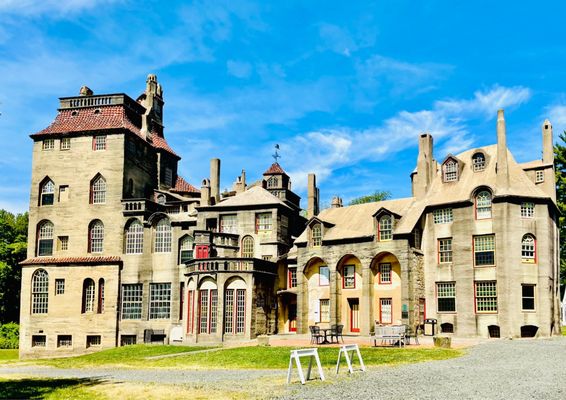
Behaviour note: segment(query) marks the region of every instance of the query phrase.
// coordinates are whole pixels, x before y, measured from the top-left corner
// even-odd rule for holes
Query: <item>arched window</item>
[[[482,171],[484,170],[486,165],[484,153],[475,153],[472,157],[473,171],[476,172]]]
[[[171,224],[167,218],[163,218],[159,220],[155,227],[155,233],[154,252],[158,253],[163,252],[171,252],[171,241],[172,237]]]
[[[90,199],[92,204],[100,204],[105,203],[106,199],[106,182],[105,178],[101,175],[97,175],[91,182],[91,188]]]
[[[312,246],[316,247],[321,246],[322,240],[322,233],[321,224],[316,224],[312,226]]]
[[[193,259],[193,245],[194,241],[192,237],[187,235],[181,239],[179,247],[179,256],[180,264],[183,264],[192,259]]]
[[[97,313],[103,313],[104,311],[105,290],[105,282],[103,278],[99,278],[98,289],[98,296]]]
[[[40,200],[40,204],[41,206],[48,205],[53,205],[54,201],[54,197],[55,187],[54,183],[51,179],[47,178],[48,179],[44,180],[40,186],[41,196]]]
[[[143,226],[139,220],[133,220],[129,225],[126,230],[125,236],[125,254],[141,254],[143,251],[143,239],[144,231]]]
[[[443,168],[443,177],[444,182],[448,182],[457,181],[458,179],[458,164],[455,160],[449,159],[444,163]]]
[[[525,234],[522,239],[522,262],[527,263],[534,263],[536,258],[536,241],[533,235],[529,234]]]
[[[242,257],[245,258],[253,258],[254,256],[254,240],[251,236],[247,236],[242,239]]]
[[[378,233],[379,241],[391,240],[392,238],[392,217],[389,215],[385,215],[380,218],[379,222],[379,226]]]
[[[32,276],[32,305],[31,314],[44,314],[48,313],[48,289],[49,283],[48,274],[44,269],[39,269],[34,272]]]
[[[90,253],[100,253],[103,251],[104,231],[104,227],[103,223],[99,220],[94,220],[96,221],[91,222],[89,229],[89,245],[88,249]]]
[[[484,190],[479,192],[476,196],[476,219],[488,219],[492,217],[492,197],[490,191]]]
[[[54,226],[52,222],[48,221],[43,221],[38,225],[37,252],[37,256],[51,256],[53,253],[53,236]]]
[[[267,181],[267,188],[277,188],[279,185],[279,181],[278,177],[274,176],[271,176]]]
[[[92,279],[88,278],[83,281],[82,302],[82,313],[89,312],[93,312],[94,310],[95,283]]]

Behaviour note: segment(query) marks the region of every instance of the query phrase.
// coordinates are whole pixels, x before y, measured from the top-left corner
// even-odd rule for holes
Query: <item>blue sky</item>
[[[147,73],[156,73],[164,89],[166,139],[182,157],[179,172],[196,186],[208,173],[210,157],[222,158],[222,189],[229,188],[243,167],[249,180],[256,180],[271,163],[274,144],[281,145],[281,164],[292,177],[294,189],[304,196],[307,172],[317,173],[323,204],[337,194],[347,200],[377,190],[390,190],[394,197],[410,196],[410,172],[415,168],[418,133],[429,132],[434,136],[436,160],[442,160],[446,154],[494,143],[496,110],[506,109],[508,143],[518,162],[541,158],[541,124],[547,116],[554,125],[555,139],[566,127],[566,56],[564,20],[566,5],[563,1],[530,2],[494,1],[459,2],[449,1],[249,1],[239,0],[206,2],[107,0],[0,0],[0,167],[0,207],[16,212],[28,209],[32,141],[28,135],[47,126],[55,116],[59,97],[76,95],[83,84],[99,93],[125,92],[134,98],[144,90]]]

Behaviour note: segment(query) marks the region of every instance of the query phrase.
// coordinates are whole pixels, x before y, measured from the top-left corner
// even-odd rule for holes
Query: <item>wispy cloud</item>
[[[320,42],[319,51],[324,51],[328,50],[341,55],[348,57],[360,49],[369,47],[374,45],[377,37],[377,32],[374,26],[367,24],[360,24],[349,29],[344,27],[329,23],[322,22],[318,24],[318,31]]]
[[[229,74],[238,78],[248,78],[252,71],[252,66],[250,63],[241,61],[231,60],[227,60],[227,70]]]
[[[545,113],[547,117],[553,125],[554,132],[559,133],[566,130],[566,104],[555,104],[546,108]]]
[[[37,0],[0,0],[0,12],[11,15],[31,17],[46,15],[53,17],[67,16],[82,11],[106,6],[113,3],[124,2],[124,0]]]
[[[286,154],[292,154],[292,159],[288,161],[290,173],[297,187],[304,188],[307,173],[316,172],[319,181],[323,181],[332,175],[336,170],[365,162],[373,162],[385,160],[409,148],[417,145],[417,138],[420,133],[425,132],[431,133],[437,142],[441,144],[440,154],[459,152],[473,145],[474,139],[466,124],[467,120],[460,116],[464,103],[468,108],[465,116],[469,119],[484,118],[486,112],[494,107],[512,107],[524,103],[528,97],[529,89],[522,87],[508,88],[496,86],[490,90],[475,93],[473,99],[437,101],[431,110],[423,110],[414,112],[402,111],[377,126],[361,130],[345,128],[323,129],[296,136],[282,145]]]

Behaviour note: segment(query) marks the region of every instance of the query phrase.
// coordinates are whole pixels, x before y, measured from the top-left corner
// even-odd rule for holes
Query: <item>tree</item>
[[[566,286],[566,224],[565,226],[566,218],[566,131],[559,135],[559,137],[563,144],[557,143],[555,144],[554,149],[556,173],[557,204],[561,214],[559,219],[560,233],[560,280],[562,286]]]
[[[0,323],[5,323],[19,320],[19,314],[21,271],[18,263],[25,259],[27,250],[27,237],[28,217],[27,213],[15,215],[5,210],[0,210]]]
[[[391,193],[388,191],[378,191],[380,190],[376,191],[372,194],[359,197],[355,198],[350,201],[348,205],[365,204],[363,203],[377,202],[389,199],[391,197]]]

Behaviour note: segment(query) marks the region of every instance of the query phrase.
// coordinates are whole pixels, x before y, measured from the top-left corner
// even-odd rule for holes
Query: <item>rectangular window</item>
[[[69,138],[62,138],[60,141],[60,150],[69,150],[71,147],[71,139]]]
[[[59,202],[67,202],[69,199],[69,186],[67,185],[60,185],[59,188]]]
[[[256,214],[256,231],[259,232],[264,232],[271,231],[272,229],[272,214],[270,213],[259,213],[261,214]]]
[[[535,182],[535,183],[539,183],[544,182],[544,171],[540,170],[538,171],[536,171]]]
[[[329,286],[330,276],[329,266],[320,266],[319,269],[319,286]]]
[[[173,186],[173,172],[171,168],[165,168],[165,175],[164,179],[165,181],[165,185],[170,186],[170,187]]]
[[[65,293],[65,279],[56,279],[55,282],[55,294],[57,295],[61,295]]]
[[[128,319],[141,319],[142,312],[143,288],[143,284],[122,284],[122,310],[121,317],[123,320]]]
[[[343,269],[344,274],[343,275],[343,288],[355,288],[355,266],[353,265],[345,265]]]
[[[200,326],[199,333],[204,334],[209,333],[209,327],[208,323],[209,319],[209,290],[199,290],[199,328]]]
[[[68,243],[69,237],[67,236],[58,236],[58,250],[63,251],[67,251],[68,249]]]
[[[535,311],[535,285],[526,284],[522,284],[522,310],[525,311]]]
[[[389,284],[392,282],[391,277],[391,264],[389,263],[381,263],[383,264],[379,264],[379,283],[382,284]]]
[[[106,148],[106,136],[104,135],[93,136],[93,149],[94,151],[98,151],[105,150]]]
[[[86,346],[87,348],[95,346],[100,346],[101,344],[101,336],[99,335],[87,335],[86,340]]]
[[[392,299],[390,298],[381,298],[380,301],[380,322],[383,324],[391,324],[392,322]]]
[[[57,347],[72,347],[72,336],[70,335],[58,335],[57,338]]]
[[[150,294],[149,315],[149,319],[170,319],[171,293],[171,283],[151,283],[150,286]]]
[[[231,334],[234,332],[234,295],[235,289],[226,289],[224,309],[225,315],[224,332]]]
[[[452,238],[445,238],[443,239],[438,239],[438,259],[439,263],[451,263],[452,261]]]
[[[237,216],[238,215],[235,214],[231,215],[222,215],[220,218],[220,232],[227,233],[233,233],[233,234],[237,233]]]
[[[318,322],[325,323],[330,321],[330,303],[329,299],[320,299],[320,321]]]
[[[522,203],[521,204],[521,217],[524,218],[534,218],[534,203],[530,202],[524,202]]]
[[[488,266],[495,265],[495,235],[483,235],[481,236],[474,236],[473,240],[474,254],[474,260],[475,266]]]
[[[235,317],[236,324],[236,334],[241,334],[245,332],[245,297],[246,289],[236,289],[236,319]]]
[[[32,335],[32,347],[46,347],[46,336],[44,335]]]
[[[475,281],[475,289],[476,311],[478,313],[490,313],[497,312],[498,309],[497,304],[497,294],[496,281]]]
[[[42,143],[42,150],[53,150],[55,146],[55,140],[53,139],[44,139]]]
[[[455,293],[455,282],[439,282],[436,284],[437,294],[437,308],[438,312],[456,312]]]
[[[443,209],[438,209],[433,211],[433,219],[435,224],[441,224],[453,222],[453,212],[452,208],[445,208]]]
[[[137,339],[136,335],[121,335],[121,339],[120,340],[121,346],[134,345],[136,344],[137,340]]]
[[[289,288],[293,288],[297,287],[297,269],[295,268],[289,268],[288,271],[288,280]]]
[[[209,290],[199,290],[199,297],[199,333],[211,334],[216,333],[217,321],[218,293],[216,289],[211,289]]]

